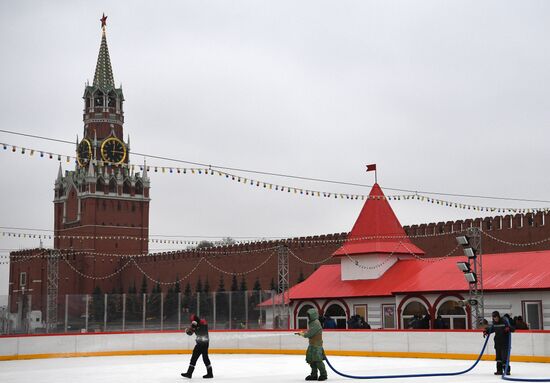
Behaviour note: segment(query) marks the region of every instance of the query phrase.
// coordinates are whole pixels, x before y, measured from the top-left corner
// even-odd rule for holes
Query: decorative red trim
[[[350,316],[350,311],[349,307],[345,301],[344,299],[338,298],[334,298],[332,299],[326,300],[322,308],[322,313],[324,316],[325,311],[328,306],[334,302],[338,302],[342,304],[343,305],[346,312],[346,315],[349,320]]]

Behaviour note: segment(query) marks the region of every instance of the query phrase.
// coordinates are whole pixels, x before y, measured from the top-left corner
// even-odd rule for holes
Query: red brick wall
[[[485,233],[509,242],[524,243],[550,238],[550,228],[547,222],[548,217],[538,213],[531,219],[527,216],[523,217],[523,227],[521,216],[502,216],[502,229],[500,229],[500,217],[440,223],[406,226],[405,230],[412,237],[412,241],[426,252],[426,256],[432,257],[443,256],[456,247],[455,237],[457,233],[452,232],[482,223]],[[63,260],[59,264],[60,277],[59,290],[60,294],[91,293],[97,284],[105,292],[121,288],[125,293],[134,282],[139,290],[143,276],[135,266],[131,265],[113,278],[98,280],[83,278],[70,269]],[[138,261],[143,270],[153,278],[165,282],[172,282],[190,272],[203,254],[189,251],[175,254],[158,254]],[[216,251],[227,251],[228,255],[222,254],[208,258],[212,264],[228,272],[241,272],[253,269],[263,262],[272,252],[254,251],[250,253],[232,255],[231,251],[250,250],[271,247],[274,243],[258,243],[251,245],[241,245],[217,248]],[[77,255],[69,257],[72,264],[84,273],[95,276],[103,276],[113,272],[127,260],[118,258]],[[12,263],[10,267],[10,282],[16,282],[20,271],[27,271],[29,280],[38,279],[43,282],[37,285],[36,294],[46,294],[46,259],[40,260]],[[318,261],[328,257],[339,246],[335,243],[317,244],[307,241],[316,238],[308,237],[302,243],[296,242],[288,246],[296,255],[310,262]],[[189,278],[181,282],[181,289],[189,281],[193,290],[199,277],[203,283],[208,279],[212,291],[217,289],[222,274],[226,290],[230,288],[231,276],[223,274],[203,261]],[[139,241],[92,240],[92,244],[85,241],[78,245],[83,249],[90,245],[98,249],[121,254],[139,253],[140,246],[147,246]],[[263,267],[246,275],[248,288],[252,289],[255,279],[259,278],[263,289],[269,289],[272,278],[277,282],[277,257],[275,253]],[[536,246],[519,247],[498,243],[483,234],[482,241],[483,253],[526,251],[550,249],[550,241],[544,242]],[[290,283],[295,284],[301,270],[306,278],[314,271],[315,266],[302,263],[290,255]],[[107,228],[103,230],[97,229],[94,235],[127,235],[127,229]],[[327,238],[343,238],[346,234],[337,234]],[[75,234],[88,233],[81,228],[75,230]],[[431,235],[435,232],[441,235],[422,238],[421,235]],[[153,288],[153,283],[148,281],[149,290]],[[38,296],[32,302],[41,302]],[[337,259],[325,263],[338,263]],[[11,253],[13,257],[23,252]],[[167,291],[168,287],[163,285],[163,291]],[[459,250],[452,255],[460,255]],[[139,236],[136,229],[134,235]]]

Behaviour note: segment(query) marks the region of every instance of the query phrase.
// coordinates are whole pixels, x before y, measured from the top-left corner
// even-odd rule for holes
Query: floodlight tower
[[[473,326],[477,329],[485,317],[484,310],[483,283],[482,253],[481,244],[481,232],[480,228],[474,227],[466,229],[466,235],[456,237],[458,244],[462,246],[464,254],[467,258],[468,262],[457,262],[457,266],[464,274],[465,278],[469,285],[469,294],[468,305],[472,308]]]
[[[276,326],[281,325],[285,322],[288,328],[289,322],[289,251],[286,245],[280,245],[278,248],[278,289],[277,293],[281,296],[281,301],[278,307],[278,315],[282,323],[276,325]]]
[[[47,256],[47,300],[46,323],[46,332],[55,332],[57,325],[58,302],[59,272],[59,263],[60,251],[50,251]]]

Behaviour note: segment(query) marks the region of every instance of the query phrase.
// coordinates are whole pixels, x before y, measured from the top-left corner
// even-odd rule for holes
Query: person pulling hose
[[[309,323],[308,321],[309,330],[295,334],[309,339],[309,345],[306,354],[306,361],[311,367],[311,373],[304,379],[307,381],[311,381],[315,380],[322,381],[327,380],[327,372],[323,360],[325,358],[323,346],[322,333],[322,327],[319,320],[319,315],[316,309],[310,308],[307,312]],[[318,370],[320,374],[318,377]]]
[[[484,330],[483,335],[485,337],[493,332],[495,335],[494,339],[495,349],[496,370],[495,375],[511,375],[511,368],[509,364],[508,365],[505,372],[503,368],[508,360],[508,353],[510,338],[509,334],[515,330],[511,325],[509,321],[506,317],[501,317],[499,311],[493,311],[492,316],[493,324]]]

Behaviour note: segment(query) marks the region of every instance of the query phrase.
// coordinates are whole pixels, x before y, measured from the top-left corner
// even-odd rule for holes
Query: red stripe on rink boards
[[[0,339],[5,338],[45,337],[58,336],[82,336],[105,335],[158,334],[171,334],[184,333],[184,329],[180,330],[172,330],[162,331],[158,330],[142,331],[93,332],[81,333],[80,332],[70,333],[38,334],[24,334],[0,335]],[[466,330],[462,329],[452,330],[427,330],[405,329],[348,329],[344,330],[340,329],[324,329],[323,331],[327,333],[350,333],[354,332],[367,333],[428,333],[481,333],[483,330]],[[249,330],[244,329],[242,330],[209,330],[210,333],[263,333],[261,332],[272,333],[276,332],[285,333],[294,333],[302,330],[298,329],[290,330],[286,329],[278,330],[271,329]],[[525,334],[536,333],[550,334],[550,330],[517,330],[515,333]]]

